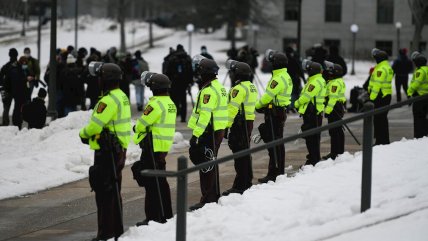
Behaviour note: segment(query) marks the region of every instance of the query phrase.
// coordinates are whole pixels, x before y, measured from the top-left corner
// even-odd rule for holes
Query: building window
[[[297,21],[299,16],[299,1],[302,1],[300,0],[285,0],[284,13],[284,20],[287,21]]]
[[[341,16],[342,0],[325,0],[325,21],[328,22],[341,22]]]
[[[296,48],[297,46],[297,39],[295,38],[283,38],[283,49],[284,53],[286,49],[288,47]]]
[[[376,41],[375,45],[376,47],[377,48],[381,50],[386,51],[389,56],[393,55],[392,54],[392,46],[393,42],[391,41]]]
[[[394,1],[395,0],[377,0],[377,23],[393,23],[394,2]]]
[[[335,46],[339,48],[340,48],[340,40],[336,39],[324,39],[324,45],[327,49],[328,48],[332,46]]]

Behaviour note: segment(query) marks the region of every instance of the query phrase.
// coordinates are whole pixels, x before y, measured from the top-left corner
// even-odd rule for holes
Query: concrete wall
[[[303,0],[302,5],[302,54],[304,54],[304,50],[311,47],[315,43],[323,43],[325,39],[336,39],[340,40],[341,54],[350,59],[352,51],[352,34],[350,30],[350,26],[355,23],[359,26],[359,30],[357,34],[356,51],[357,58],[368,58],[370,54],[370,50],[375,46],[375,41],[393,41],[393,55],[397,55],[397,31],[395,27],[396,22],[402,22],[400,38],[400,47],[405,47],[410,48],[410,43],[413,37],[414,26],[412,24],[412,16],[406,0],[394,0],[394,10],[393,23],[389,24],[377,24],[377,0],[342,0],[342,14],[340,23],[325,22],[325,0]],[[297,21],[284,21],[284,0],[271,0],[262,11],[263,15],[268,17],[271,27],[261,24],[259,32],[257,36],[257,49],[262,52],[268,48],[272,48],[281,50],[286,46],[283,46],[283,38],[297,38]],[[428,27],[425,27],[422,33],[422,41],[428,42]],[[250,33],[248,40],[248,44],[252,45],[253,41],[253,37]]]

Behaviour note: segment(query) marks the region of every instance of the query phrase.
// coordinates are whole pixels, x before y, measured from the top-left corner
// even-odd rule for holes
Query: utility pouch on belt
[[[108,165],[94,165],[89,168],[89,181],[91,189],[96,192],[109,192],[113,190],[113,177],[111,169]]]
[[[258,128],[261,138],[265,143],[267,143],[273,140],[271,136],[269,126],[265,123],[261,123]]]
[[[246,142],[247,139],[245,137],[246,132],[245,128],[247,128],[246,121],[244,123],[242,116],[238,115],[235,118],[234,122],[231,127],[228,142],[228,144],[231,150],[234,152],[245,149],[248,145]]]
[[[213,160],[213,149],[206,143],[210,143],[209,140],[210,135],[211,137],[211,133],[212,132],[208,131],[199,137],[199,139],[198,144],[194,145],[191,145],[189,149],[189,157],[191,161],[194,165],[196,165]]]
[[[145,178],[139,173],[144,169],[143,165],[143,161],[139,160],[132,165],[131,170],[133,174],[133,178],[135,179],[137,183],[140,187],[144,187],[145,182]]]

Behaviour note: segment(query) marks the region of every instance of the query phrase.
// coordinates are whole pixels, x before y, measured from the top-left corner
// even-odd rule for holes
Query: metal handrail
[[[363,109],[366,112],[319,127],[305,131],[299,134],[275,140],[265,144],[252,148],[248,149],[207,162],[188,168],[187,167],[187,158],[183,156],[178,157],[178,171],[148,170],[141,171],[142,175],[155,177],[177,177],[177,212],[176,241],[186,241],[186,218],[187,196],[187,178],[188,174],[210,166],[219,164],[263,150],[301,138],[312,135],[353,122],[363,120],[362,173],[361,206],[360,208],[361,212],[368,210],[371,204],[371,188],[372,166],[372,153],[373,131],[373,116],[405,105],[424,100],[428,100],[428,95],[421,95],[423,96],[414,97],[404,101],[380,108],[374,109],[373,102],[365,102]]]

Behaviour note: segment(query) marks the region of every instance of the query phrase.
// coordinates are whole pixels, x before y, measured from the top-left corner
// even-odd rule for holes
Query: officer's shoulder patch
[[[310,84],[309,83],[308,90],[309,92],[313,91],[315,87],[314,85]]]
[[[381,77],[382,73],[382,71],[378,70],[377,73],[377,77]]]
[[[108,105],[102,102],[99,102],[97,109],[97,113],[102,113],[105,109],[107,106]]]
[[[143,113],[144,115],[148,115],[153,111],[153,107],[151,105],[147,105]]]
[[[419,77],[421,73],[420,72],[416,72],[416,78],[418,78]]]
[[[274,80],[273,79],[270,85],[270,88],[273,89],[278,85],[278,82]]]
[[[232,98],[234,98],[238,95],[239,91],[240,90],[234,89],[232,92]]]
[[[337,91],[337,86],[335,86],[333,85],[331,90],[333,94],[334,93]]]
[[[210,98],[210,94],[204,94],[203,101],[204,104],[207,104],[209,102]]]

